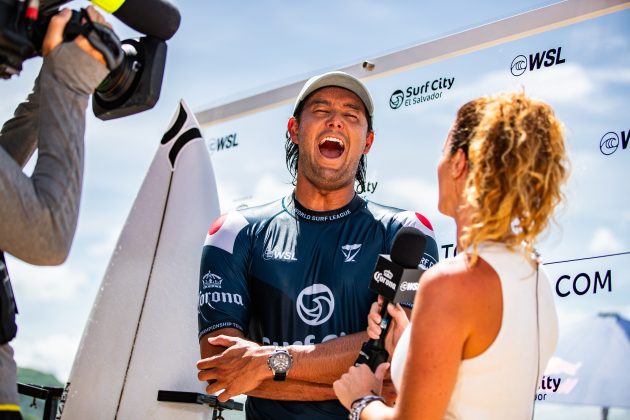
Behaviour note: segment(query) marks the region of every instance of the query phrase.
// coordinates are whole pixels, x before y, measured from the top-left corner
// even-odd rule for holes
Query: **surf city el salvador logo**
[[[414,86],[408,86],[405,90],[397,89],[391,95],[389,101],[389,105],[391,109],[398,109],[403,106],[407,107],[441,98],[443,93],[451,89],[455,81],[455,77],[440,77],[433,80],[426,80],[423,84]]]
[[[298,314],[301,320],[308,325],[315,326],[323,324],[330,319],[334,311],[335,303],[332,291],[326,285],[317,283],[302,290],[298,296],[296,305]]]

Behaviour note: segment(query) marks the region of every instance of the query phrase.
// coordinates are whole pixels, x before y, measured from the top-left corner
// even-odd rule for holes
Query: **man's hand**
[[[56,15],[51,18],[42,46],[42,56],[45,57],[57,46],[63,42],[63,32],[73,13],[68,9],[64,9]],[[80,35],[75,40],[78,46],[104,65],[106,65],[106,61],[101,53],[93,47],[90,43],[84,36]],[[111,26],[96,10],[93,6],[88,6],[86,10],[92,21],[105,25],[111,28]]]
[[[209,395],[224,389],[216,398],[223,403],[234,396],[246,393],[258,387],[263,380],[273,377],[267,365],[268,356],[274,349],[270,346],[261,346],[256,343],[241,338],[224,335],[208,338],[208,344],[227,348],[220,354],[197,361],[197,366],[199,370],[198,377],[199,381],[211,381],[205,390]]]

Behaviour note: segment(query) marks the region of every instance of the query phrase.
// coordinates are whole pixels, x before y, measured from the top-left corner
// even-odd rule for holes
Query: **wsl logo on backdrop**
[[[207,141],[207,145],[208,149],[211,153],[217,152],[234,148],[239,146],[237,139],[237,133],[234,133],[217,138],[212,138]]]
[[[406,107],[441,98],[444,92],[450,90],[454,83],[455,77],[442,77],[433,80],[429,80],[422,84],[417,86],[410,86],[403,90],[395,90],[390,97],[389,102],[390,109],[398,109],[404,106]]]
[[[538,70],[542,67],[551,67],[556,65],[563,64],[566,60],[561,57],[561,47],[558,47],[543,51],[529,54],[527,56],[523,55],[519,55],[513,59],[510,68],[512,75],[519,77],[527,71],[533,71]]]
[[[620,133],[614,132],[608,132],[601,137],[599,144],[600,150],[603,155],[611,155],[617,151],[620,145],[624,151],[628,146],[630,139],[630,129],[626,132],[622,131]]]

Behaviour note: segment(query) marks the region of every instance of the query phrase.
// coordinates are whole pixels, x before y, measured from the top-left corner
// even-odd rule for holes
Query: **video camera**
[[[93,46],[102,52],[111,71],[94,92],[92,104],[94,113],[101,120],[115,119],[144,111],[153,107],[159,98],[166,59],[166,42],[179,27],[180,15],[176,8],[164,0],[126,0],[114,2],[105,0],[91,0],[133,28],[146,35],[137,39],[129,39],[121,42],[112,31],[101,26],[98,34],[93,37],[86,36]],[[43,40],[51,18],[58,13],[60,6],[71,0],[0,0],[0,78],[8,79],[21,72],[23,61],[41,54]],[[82,20],[87,17],[83,12],[73,11],[73,15],[64,32],[64,41],[68,41],[85,32],[85,25]],[[108,6],[112,3],[117,3],[116,10]],[[97,29],[98,24],[93,24],[91,29]]]

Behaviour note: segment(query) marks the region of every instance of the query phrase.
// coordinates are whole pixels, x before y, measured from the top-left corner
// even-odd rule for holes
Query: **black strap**
[[[17,326],[15,322],[15,317],[18,312],[9,276],[4,257],[4,253],[0,250],[0,344],[4,344],[10,341],[16,336],[17,330]]]
[[[78,35],[83,35],[95,49],[102,53],[109,70],[113,70],[121,65],[125,55],[118,37],[108,26],[92,21],[85,9],[79,11],[73,11],[73,14],[64,31],[64,41],[73,41]],[[85,19],[85,23],[81,22]]]

